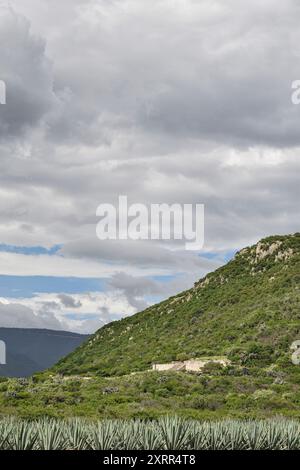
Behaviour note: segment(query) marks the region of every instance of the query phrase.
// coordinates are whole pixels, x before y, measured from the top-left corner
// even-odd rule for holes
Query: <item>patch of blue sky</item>
[[[165,283],[170,282],[175,279],[179,277],[183,274],[175,274],[173,275],[159,275],[151,276],[150,279],[160,282]]]
[[[165,296],[161,295],[146,295],[148,296],[144,296],[143,298],[148,304],[152,305],[158,303],[159,303],[165,299]]]
[[[14,253],[18,254],[31,255],[57,255],[58,251],[61,249],[62,245],[55,245],[49,248],[47,248],[40,246],[19,246],[4,244],[0,244],[0,252]]]
[[[230,261],[234,257],[237,252],[237,250],[230,250],[232,251],[227,251],[223,256],[224,261],[226,262]]]
[[[238,250],[228,250],[230,251],[220,252],[208,252],[200,253],[199,256],[206,259],[211,260],[217,260],[224,261],[224,263],[228,262],[229,261],[233,258],[237,251]]]
[[[63,293],[72,294],[90,292],[100,292],[105,290],[105,285],[106,279],[96,278],[59,277],[43,276],[14,276],[0,275],[0,297],[17,298],[29,298],[38,293]]]
[[[212,259],[218,258],[220,255],[220,253],[210,252],[208,252],[204,253],[206,252],[199,254],[200,257],[211,260]]]

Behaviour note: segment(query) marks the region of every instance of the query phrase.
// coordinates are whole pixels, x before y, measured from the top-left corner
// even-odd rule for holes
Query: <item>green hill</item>
[[[300,366],[292,363],[290,345],[300,338],[299,288],[300,284],[300,233],[292,235],[268,237],[254,246],[242,250],[229,263],[195,283],[193,288],[131,317],[107,325],[99,330],[77,349],[52,368],[29,379],[0,379],[0,414],[14,414],[26,417],[47,415],[63,417],[72,416],[121,418],[138,417],[156,417],[166,414],[175,414],[202,419],[217,419],[222,417],[257,418],[284,415],[300,418]],[[163,363],[198,358],[212,359],[220,355],[230,363],[226,368],[209,362],[201,372],[159,371],[150,370],[153,363]]]
[[[116,376],[149,369],[153,363],[160,363],[220,355],[225,356],[234,363],[246,366],[265,367],[272,364],[283,366],[289,358],[290,353],[289,348],[292,342],[300,337],[299,287],[300,283],[300,233],[287,236],[274,236],[264,239],[254,246],[241,250],[229,263],[195,283],[193,288],[133,316],[107,325],[99,330],[85,343],[64,359],[59,362],[54,370],[63,374],[95,374],[99,376]]]

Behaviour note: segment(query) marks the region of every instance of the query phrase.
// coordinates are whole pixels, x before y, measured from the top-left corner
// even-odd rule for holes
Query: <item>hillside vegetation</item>
[[[193,288],[133,316],[107,325],[100,329],[89,340],[67,357],[59,362],[54,371],[64,374],[95,374],[99,376],[109,376],[122,375],[151,368],[151,364],[207,356],[225,355],[235,363],[246,366],[265,367],[272,364],[281,368],[290,363],[290,344],[300,337],[299,287],[300,283],[300,234],[287,236],[275,236],[264,239],[256,245],[242,250],[229,263],[194,284]]]

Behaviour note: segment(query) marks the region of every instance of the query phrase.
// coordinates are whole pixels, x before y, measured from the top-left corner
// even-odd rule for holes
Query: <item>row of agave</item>
[[[25,421],[15,418],[0,418],[0,449],[23,450],[134,450],[138,449],[151,450],[202,450],[247,450],[270,449],[279,450],[300,449],[300,422],[295,420],[279,419],[256,421],[249,421],[227,420],[216,422],[203,422],[182,419],[178,417],[164,417],[156,421],[128,420],[105,420],[97,422],[91,422],[81,419],[58,420],[47,418],[31,421]]]

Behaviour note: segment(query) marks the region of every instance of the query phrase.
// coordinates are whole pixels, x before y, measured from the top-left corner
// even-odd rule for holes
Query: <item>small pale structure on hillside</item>
[[[205,359],[191,359],[184,361],[174,361],[170,363],[160,364],[152,364],[152,370],[161,371],[173,370],[174,371],[187,371],[200,372],[207,364],[212,363],[220,364],[224,367],[228,366],[230,363],[229,359],[223,358],[218,359],[214,358],[209,358]]]
[[[162,371],[171,370],[177,371],[186,370],[184,362],[170,362],[172,363],[158,364],[153,364],[152,366],[152,370]]]

